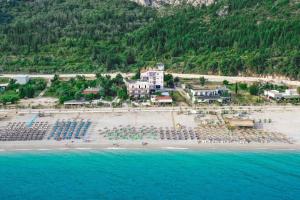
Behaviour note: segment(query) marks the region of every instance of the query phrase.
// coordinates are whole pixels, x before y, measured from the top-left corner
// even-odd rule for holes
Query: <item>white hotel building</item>
[[[152,92],[163,89],[164,87],[164,66],[163,64],[159,64],[156,68],[146,68],[142,70],[141,69],[140,80],[132,81],[126,81],[127,90],[130,97],[131,96],[137,98],[146,96],[150,96],[150,92]]]
[[[164,67],[162,66],[163,67],[151,68],[147,68],[142,70],[140,75],[140,79],[143,81],[145,81],[149,82],[150,86],[150,90],[154,91],[163,89],[164,87]]]

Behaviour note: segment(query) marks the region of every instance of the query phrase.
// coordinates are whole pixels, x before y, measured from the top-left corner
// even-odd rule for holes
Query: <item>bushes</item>
[[[5,92],[5,93],[0,95],[0,102],[5,105],[5,104],[10,103],[16,103],[20,98],[18,93],[14,91],[7,91],[9,92]]]
[[[174,79],[172,75],[173,74],[165,74],[164,77],[164,81],[166,85],[166,87],[170,88],[174,88],[175,84],[174,83]]]
[[[84,76],[78,76],[67,81],[61,81],[57,75],[53,78],[51,86],[46,93],[49,96],[54,96],[59,98],[59,103],[63,103],[66,101],[75,99],[77,100],[84,99],[90,101],[94,99],[98,99],[101,97],[105,99],[110,99],[110,100],[114,97],[118,96],[121,100],[125,100],[128,98],[127,94],[127,90],[122,76],[119,74],[113,79],[109,76],[103,76],[98,72],[96,80],[86,80]],[[99,94],[85,94],[87,95],[82,94],[83,90],[90,87],[94,87],[99,88]]]
[[[250,86],[249,88],[249,92],[252,96],[253,95],[257,96],[259,93],[259,86],[256,84],[254,84]]]

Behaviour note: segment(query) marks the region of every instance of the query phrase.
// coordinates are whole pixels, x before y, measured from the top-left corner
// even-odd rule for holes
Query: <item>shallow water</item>
[[[231,199],[300,199],[300,152],[212,152],[183,150],[179,151],[137,151],[112,150],[108,151],[79,151],[4,153],[0,153],[0,200],[18,200],[37,199],[41,200],[58,199],[149,199]]]

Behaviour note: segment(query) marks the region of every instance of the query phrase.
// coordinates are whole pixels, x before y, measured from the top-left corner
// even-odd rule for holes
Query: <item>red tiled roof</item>
[[[156,100],[171,100],[173,99],[169,96],[158,96],[157,95]]]

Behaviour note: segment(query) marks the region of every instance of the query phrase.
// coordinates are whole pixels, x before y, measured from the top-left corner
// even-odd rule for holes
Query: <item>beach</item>
[[[51,150],[70,150],[75,149],[79,150],[92,149],[190,149],[204,150],[206,149],[235,150],[258,150],[262,149],[279,150],[300,150],[300,116],[299,112],[295,112],[293,108],[262,109],[253,109],[247,113],[248,117],[256,121],[262,121],[255,130],[244,130],[232,131],[226,128],[223,124],[219,114],[208,114],[212,111],[208,111],[200,116],[189,111],[180,112],[176,107],[173,111],[167,109],[158,111],[132,110],[127,112],[119,111],[116,108],[113,113],[108,111],[98,112],[85,112],[81,110],[69,112],[62,111],[54,113],[44,113],[40,116],[35,112],[27,112],[19,110],[19,112],[6,111],[7,116],[0,121],[0,126],[3,130],[9,122],[22,123],[38,123],[40,122],[49,124],[49,128],[46,135],[48,136],[57,120],[62,121],[72,121],[89,120],[91,124],[85,137],[80,139],[62,139],[56,140],[45,136],[43,140],[15,141],[0,141],[0,151],[23,151],[38,150],[42,151]],[[282,140],[274,141],[263,141],[252,138],[258,134],[278,134],[291,143]],[[247,142],[243,140],[223,140],[229,130],[233,138],[235,134],[240,134],[237,138],[243,136],[243,132],[252,134],[250,138],[246,138]],[[205,134],[205,138],[198,138],[197,134]],[[164,135],[160,137],[155,132],[161,131]],[[232,112],[231,116],[237,113]],[[114,132],[118,132],[117,136]],[[210,136],[214,137],[212,140]]]

